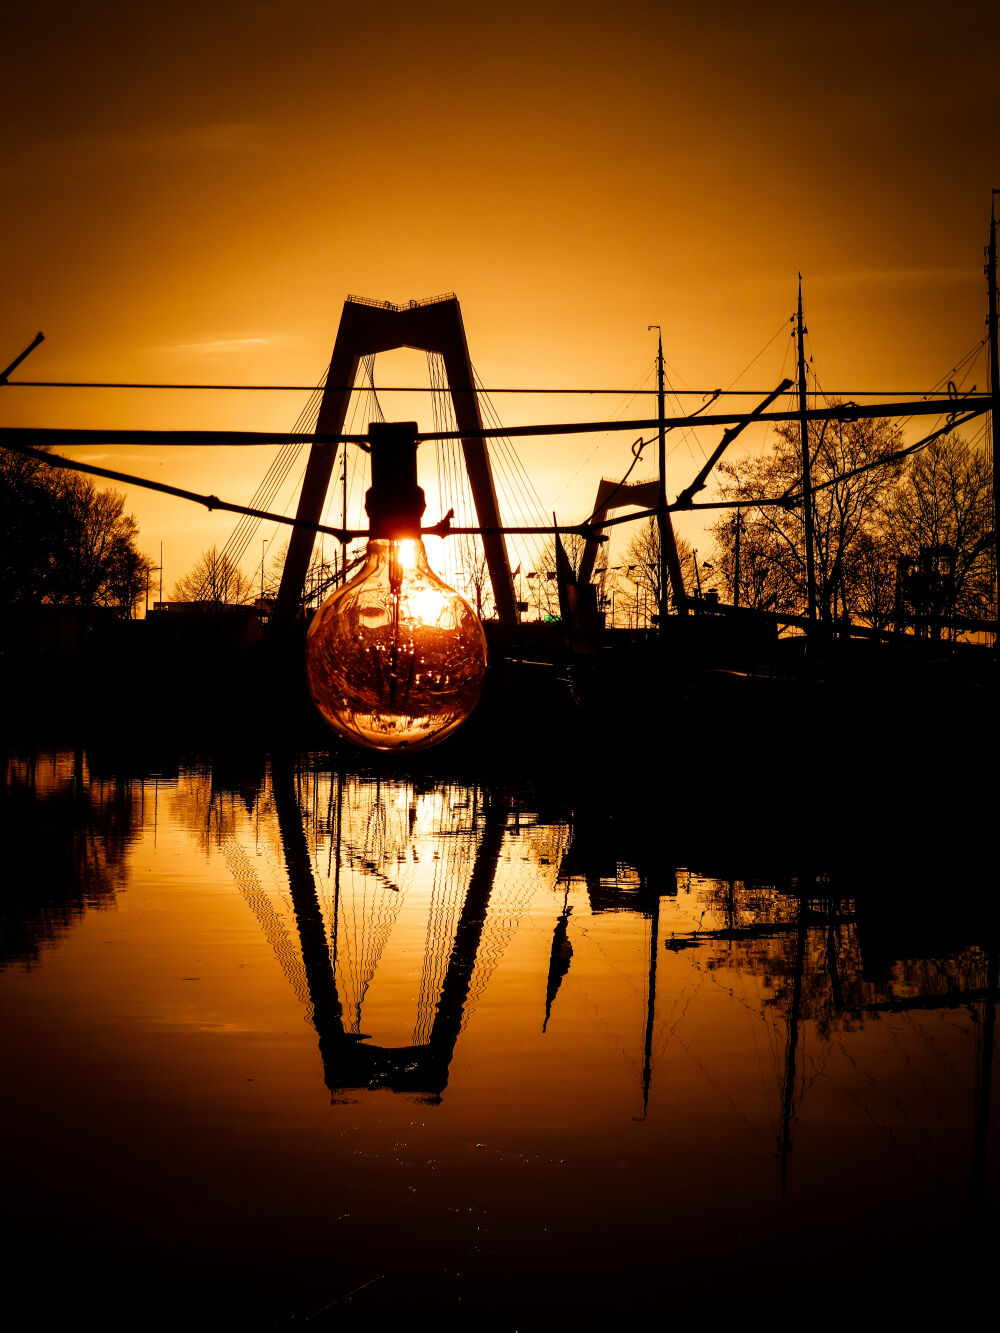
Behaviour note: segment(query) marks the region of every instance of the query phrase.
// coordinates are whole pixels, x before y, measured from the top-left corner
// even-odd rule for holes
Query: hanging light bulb
[[[479,699],[486,667],[486,649],[482,626],[470,604],[431,571],[419,530],[425,498],[416,481],[416,423],[372,423],[369,429],[372,463],[372,486],[365,497],[371,532],[364,566],[356,576],[331,595],[314,616],[307,637],[307,677],[314,704],[330,726],[352,742],[380,750],[418,749],[441,741],[466,719]]]

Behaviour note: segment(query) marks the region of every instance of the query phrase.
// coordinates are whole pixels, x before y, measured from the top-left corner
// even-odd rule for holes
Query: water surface
[[[879,1316],[961,1312],[960,1284],[982,1282],[995,1233],[996,1138],[989,1111],[998,957],[991,898],[961,867],[917,894],[908,879],[811,868],[647,864],[620,822],[595,829],[593,814],[529,789],[334,768],[324,753],[220,763],[194,757],[129,764],[78,750],[23,751],[5,755],[2,969],[7,1303],[20,1328],[95,1317],[106,1327],[343,1328],[387,1322],[518,1329],[696,1318],[703,1326],[790,1324],[812,1311]]]

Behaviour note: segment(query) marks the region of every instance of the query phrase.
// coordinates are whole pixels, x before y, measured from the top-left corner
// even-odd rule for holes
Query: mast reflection
[[[782,1200],[788,1195],[794,1135],[807,1085],[803,1067],[803,1044],[807,1022],[823,1044],[886,1017],[965,1011],[973,1017],[975,1039],[969,1175],[970,1231],[976,1240],[985,1236],[988,1213],[986,1197],[989,1120],[1000,975],[1000,925],[992,896],[970,896],[962,917],[943,923],[935,886],[904,879],[858,884],[854,898],[829,878],[804,875],[781,882],[716,880],[708,892],[721,924],[678,933],[665,940],[666,950],[707,950],[706,971],[726,967],[760,976],[770,994],[766,1004],[784,1014],[785,1038],[777,1145]]]

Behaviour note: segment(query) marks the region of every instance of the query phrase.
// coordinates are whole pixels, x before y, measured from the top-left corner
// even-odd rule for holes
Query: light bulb
[[[380,750],[417,749],[443,740],[467,718],[479,699],[486,668],[486,647],[481,623],[470,605],[431,571],[419,532],[425,497],[416,480],[416,423],[370,423],[369,432],[373,484],[365,497],[372,528],[364,566],[354,578],[332,594],[317,612],[308,630],[306,655],[307,677],[314,704],[329,725],[352,742]]]
[[[414,749],[434,744],[455,730],[468,716],[479,699],[486,667],[486,646],[481,624],[470,604],[431,571],[421,539],[370,539],[364,566],[356,576],[330,596],[313,618],[307,637],[307,676],[314,704],[331,727],[353,742],[381,750]]]

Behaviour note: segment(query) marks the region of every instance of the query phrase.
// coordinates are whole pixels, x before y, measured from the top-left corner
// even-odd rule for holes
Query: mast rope
[[[702,454],[703,461],[707,461],[708,454],[699,437],[692,430],[690,426],[680,427],[679,437],[668,452],[667,457],[671,457],[682,444],[687,444],[689,455],[694,457],[694,450],[691,443],[692,435],[695,443]],[[665,400],[670,398],[677,407],[681,407],[680,399],[667,377],[665,372],[669,368],[674,375],[678,375],[677,370],[664,361],[664,374]],[[716,401],[720,395],[718,391],[709,401]]]
[[[656,362],[655,357],[649,364],[645,372],[640,375],[632,389],[628,391],[619,406],[615,415],[618,420],[639,394],[647,392],[656,392],[656,390],[647,390],[643,388],[644,384],[656,370]],[[583,449],[578,457],[580,462],[555,498],[557,502],[606,441],[609,432],[605,431],[599,436],[585,457]]]

